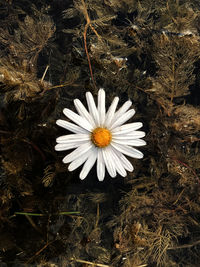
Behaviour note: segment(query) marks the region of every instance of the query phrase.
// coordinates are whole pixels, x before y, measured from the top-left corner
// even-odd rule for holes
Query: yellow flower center
[[[92,142],[98,147],[105,147],[109,145],[111,141],[112,137],[111,133],[108,129],[99,127],[95,129],[94,129],[92,133],[91,138]]]

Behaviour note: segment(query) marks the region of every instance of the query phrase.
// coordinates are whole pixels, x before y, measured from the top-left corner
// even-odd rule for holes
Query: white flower
[[[123,155],[139,159],[143,158],[143,153],[133,147],[143,146],[147,143],[140,138],[145,137],[145,132],[136,130],[142,127],[142,123],[138,122],[123,124],[127,121],[135,114],[135,110],[130,108],[132,104],[130,100],[124,103],[122,107],[116,111],[119,98],[115,97],[107,112],[105,108],[105,92],[102,88],[98,92],[98,105],[96,106],[92,94],[89,92],[85,93],[89,111],[89,113],[79,99],[75,99],[74,102],[75,107],[79,115],[66,108],[62,111],[67,117],[76,124],[63,120],[57,120],[56,124],[74,133],[59,137],[55,140],[59,143],[55,146],[55,150],[60,151],[75,149],[75,150],[63,158],[63,163],[70,163],[67,170],[72,171],[84,164],[80,174],[80,179],[84,179],[88,174],[97,160],[97,176],[100,182],[104,180],[105,170],[106,169],[111,177],[115,177],[118,173],[124,177],[127,175],[127,171],[133,172],[133,167],[129,160]]]

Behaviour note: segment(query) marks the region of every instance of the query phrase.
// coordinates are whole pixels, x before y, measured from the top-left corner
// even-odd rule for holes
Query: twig
[[[86,38],[87,34],[87,31],[89,24],[87,24],[85,25],[84,34],[84,43],[85,51],[87,56],[90,72],[91,78],[94,86],[96,89],[96,87],[94,79],[92,70],[91,63],[87,47],[87,42]]]
[[[99,267],[110,267],[110,265],[108,265],[97,263],[87,261],[79,259],[74,258],[70,258],[70,260],[77,261],[75,262],[83,263]],[[147,265],[148,264],[144,264],[136,266],[137,267],[146,267]]]
[[[44,79],[46,74],[49,67],[49,65],[47,65],[43,74],[42,79],[41,77],[41,81],[42,83]]]
[[[56,240],[52,240],[54,241],[48,242],[40,249],[40,250],[35,253],[35,255],[30,258],[26,263],[26,264],[31,263],[36,256],[37,256],[51,244]]]
[[[178,202],[183,193],[185,189],[183,189],[180,193],[179,195],[173,204],[174,205]]]
[[[189,248],[200,244],[200,240],[198,240],[190,244],[186,244],[179,246],[166,248],[169,250],[172,250],[185,248]]]
[[[74,258],[70,258],[70,260],[77,261],[75,262],[83,263],[95,266],[102,267],[109,267],[111,266],[103,264],[91,262],[79,259]]]
[[[99,220],[100,212],[99,207],[99,203],[97,203],[97,213],[96,220],[95,227],[98,227]]]
[[[95,34],[99,37],[98,33],[96,31],[92,25],[91,26],[91,21],[88,14],[86,6],[84,0],[80,0],[82,1],[82,3],[84,10],[84,14],[87,22],[84,29],[84,36],[83,34],[84,40],[84,46],[88,61],[90,72],[91,78],[93,82],[94,87],[96,88],[95,82],[94,79],[92,70],[91,63],[87,47],[87,31],[88,27],[92,27],[91,28]]]
[[[38,153],[39,151],[39,153],[41,156],[43,161],[45,161],[46,158],[42,151],[39,149],[39,147],[32,142],[26,139],[22,139],[23,142],[27,143],[33,147]]]

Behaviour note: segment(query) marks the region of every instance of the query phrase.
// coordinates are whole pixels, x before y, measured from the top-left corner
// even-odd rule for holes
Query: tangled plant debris
[[[44,266],[121,266],[127,267],[140,266],[198,266],[200,261],[199,253],[200,243],[200,167],[200,119],[199,76],[200,60],[199,37],[200,7],[199,2],[195,0],[189,2],[170,0],[166,1],[106,0],[34,1],[34,5],[29,0],[13,1],[0,1],[0,143],[1,147],[0,192],[0,263],[9,266],[23,266],[27,265]],[[62,163],[63,155],[54,151],[55,138],[66,133],[55,125],[56,119],[61,117],[63,108],[73,109],[73,99],[78,98],[85,104],[84,93],[90,91],[96,98],[99,87],[106,90],[108,108],[114,96],[120,96],[120,105],[130,99],[136,112],[135,121],[142,121],[147,135],[145,139],[148,145],[141,149],[146,157],[142,160],[129,159],[136,169],[125,178],[110,179],[109,174],[102,183],[98,183],[96,172],[93,168],[85,181],[79,181],[79,170],[69,174],[66,165]]]

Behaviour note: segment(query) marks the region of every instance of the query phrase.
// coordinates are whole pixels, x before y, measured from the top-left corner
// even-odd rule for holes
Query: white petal
[[[63,112],[65,115],[66,116],[71,120],[83,128],[89,131],[92,131],[93,128],[91,124],[84,118],[75,113],[69,109],[65,108],[63,111]]]
[[[115,121],[122,115],[131,107],[132,103],[132,102],[133,101],[130,100],[126,101],[120,109],[115,113],[113,119],[113,123]]]
[[[121,125],[127,121],[135,114],[135,110],[133,109],[131,109],[125,113],[118,118],[111,126],[110,128],[111,130],[115,128],[116,127],[120,126]]]
[[[137,146],[135,147],[142,146],[146,145],[146,142],[144,140],[140,139],[134,139],[130,140],[126,139],[127,138],[121,139],[114,138],[112,139],[115,143],[119,144],[131,146]]]
[[[143,126],[144,125],[140,122],[133,122],[135,123],[130,123],[122,125],[123,126],[116,127],[116,128],[112,130],[112,134],[119,135],[123,135],[134,131],[137,130]]]
[[[126,171],[123,166],[120,159],[118,157],[114,150],[115,149],[112,149],[111,145],[110,148],[110,152],[111,152],[110,154],[112,158],[115,165],[115,167],[117,171],[121,176],[125,177],[127,175]]]
[[[90,134],[68,134],[70,135],[66,135],[58,137],[56,140],[57,143],[63,143],[67,144],[73,142],[89,141],[91,139]]]
[[[95,123],[92,117],[82,103],[79,99],[75,99],[74,102],[74,104],[79,114],[80,115],[88,121],[89,121],[90,124],[94,127],[95,127]]]
[[[115,152],[121,161],[121,162],[123,166],[127,171],[132,172],[134,169],[131,163],[121,152],[117,150],[113,147],[112,148]]]
[[[105,176],[105,165],[102,152],[102,149],[98,149],[98,153],[97,164],[97,176],[99,181],[103,181]]]
[[[79,147],[80,145],[85,144],[85,141],[81,141],[83,142],[77,142],[79,143],[75,142],[67,144],[64,143],[60,143],[55,146],[55,150],[58,151],[62,151],[71,149]]]
[[[141,131],[134,131],[132,132],[127,134],[121,135],[117,135],[114,133],[112,133],[113,141],[114,139],[121,140],[130,140],[141,138],[145,136],[145,132]]]
[[[72,171],[76,169],[84,163],[88,158],[91,153],[91,150],[88,151],[82,155],[80,156],[69,164],[68,169],[70,171]]]
[[[77,133],[84,133],[88,132],[88,131],[70,122],[63,120],[60,119],[56,121],[56,123],[57,125],[62,127],[72,132]]]
[[[128,133],[126,136],[128,137],[132,135],[136,138],[142,138],[147,134],[145,132],[141,131],[135,131]]]
[[[98,92],[98,109],[100,124],[100,126],[103,126],[105,119],[105,91],[102,89],[101,88]]]
[[[102,148],[103,158],[108,172],[111,177],[115,177],[117,175],[116,172],[115,166],[113,161],[110,155],[110,152],[109,147],[107,147],[103,149]]]
[[[95,104],[94,99],[91,93],[89,92],[86,93],[86,98],[89,110],[90,113],[95,122],[95,123],[98,127],[99,123],[99,115]]]
[[[63,158],[63,162],[66,163],[68,163],[74,160],[88,151],[94,146],[91,142],[87,142],[83,144],[76,149],[65,157]]]
[[[125,145],[118,144],[114,142],[112,142],[111,145],[118,150],[124,154],[131,157],[139,159],[143,158],[143,153],[136,149],[129,146]]]
[[[111,105],[108,110],[106,114],[105,122],[105,126],[109,128],[111,122],[113,118],[115,111],[117,107],[118,101],[119,103],[119,98],[117,97],[116,96],[113,100]]]
[[[85,179],[91,169],[95,163],[97,158],[97,148],[95,147],[93,147],[90,152],[91,152],[86,162],[85,162],[81,172],[79,176],[81,180]]]

